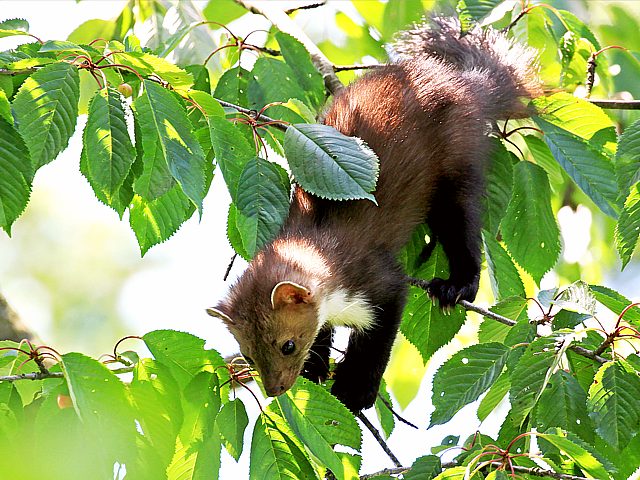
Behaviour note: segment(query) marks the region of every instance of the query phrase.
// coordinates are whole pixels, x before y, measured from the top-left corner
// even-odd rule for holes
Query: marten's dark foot
[[[310,359],[306,361],[300,374],[305,378],[312,381],[316,383],[321,383],[325,381],[328,376],[329,370],[328,361],[326,364],[322,359],[316,358],[316,361],[311,361],[311,357]],[[312,356],[313,359],[313,353]]]
[[[472,282],[464,284],[450,279],[445,280],[439,278],[435,278],[429,283],[428,292],[429,296],[433,299],[437,299],[441,308],[446,309],[450,309],[461,300],[474,301],[478,288],[478,279],[474,279]]]
[[[335,381],[330,392],[336,397],[355,415],[364,410],[373,406],[377,397],[378,389],[379,385],[375,385],[367,384],[368,375],[364,374],[358,377],[341,375],[337,372]]]

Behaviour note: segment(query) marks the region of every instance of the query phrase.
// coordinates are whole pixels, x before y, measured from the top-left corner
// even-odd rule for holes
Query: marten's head
[[[229,303],[222,303],[214,308],[206,309],[209,315],[222,319],[240,345],[241,353],[250,365],[259,372],[267,396],[276,396],[282,394],[292,386],[302,369],[319,329],[319,323],[314,295],[307,287],[288,281],[277,283],[272,289],[270,298],[262,299],[256,292],[249,296],[233,295]]]

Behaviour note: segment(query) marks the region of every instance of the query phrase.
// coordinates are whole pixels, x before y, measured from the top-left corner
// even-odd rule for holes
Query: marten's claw
[[[460,300],[473,301],[477,292],[478,286],[477,280],[471,282],[467,284],[460,284],[449,279],[445,280],[438,278],[434,278],[429,284],[428,293],[432,299],[437,298],[440,306],[445,313],[450,312]]]

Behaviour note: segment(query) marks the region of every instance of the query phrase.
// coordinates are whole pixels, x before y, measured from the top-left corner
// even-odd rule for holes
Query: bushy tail
[[[478,93],[484,96],[488,116],[495,119],[524,117],[530,114],[520,99],[525,98],[534,98],[542,94],[542,90],[538,75],[537,51],[508,39],[505,34],[490,28],[484,29],[477,27],[462,35],[460,24],[456,18],[446,17],[434,17],[430,21],[417,25],[413,29],[399,33],[395,47],[400,55],[413,58],[422,55],[426,55],[437,58],[459,69],[478,89]]]

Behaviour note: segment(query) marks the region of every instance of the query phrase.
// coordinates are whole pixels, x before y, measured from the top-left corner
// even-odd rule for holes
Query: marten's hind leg
[[[450,275],[448,279],[434,278],[429,285],[429,295],[438,299],[441,307],[451,307],[461,300],[473,301],[478,289],[481,261],[481,236],[480,199],[483,186],[480,168],[470,168],[469,170],[450,179],[444,178],[439,179],[436,193],[433,198],[427,221],[435,237],[442,245],[449,262]]]

